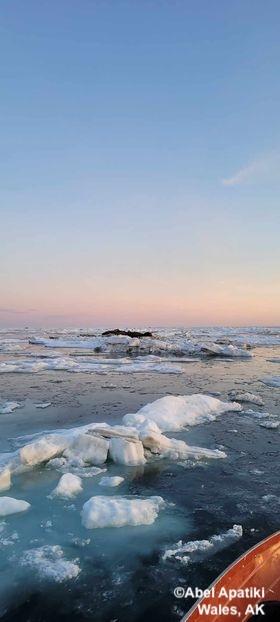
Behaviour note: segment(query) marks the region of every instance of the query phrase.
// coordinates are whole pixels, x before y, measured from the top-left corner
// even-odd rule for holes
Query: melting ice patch
[[[186,396],[166,396],[144,406],[135,414],[128,414],[124,416],[123,420],[125,424],[137,427],[145,422],[145,420],[152,421],[156,424],[161,431],[176,431],[186,426],[192,426],[206,422],[215,420],[217,416],[229,411],[241,411],[242,408],[240,404],[233,402],[223,402],[213,397],[197,394]]]
[[[118,527],[129,526],[148,525],[152,524],[156,519],[160,510],[166,505],[162,497],[157,496],[146,499],[140,499],[120,497],[94,496],[87,501],[84,505],[81,513],[83,526],[89,529],[109,527]]]
[[[40,579],[48,579],[60,583],[64,581],[76,578],[80,572],[79,561],[80,560],[76,559],[69,561],[64,557],[63,549],[58,545],[45,545],[45,546],[30,549],[24,552],[20,560],[20,565],[29,567],[33,569]]]
[[[209,540],[204,540],[190,541],[184,544],[182,540],[175,544],[174,548],[166,550],[162,557],[164,561],[168,559],[175,559],[186,565],[187,565],[191,562],[203,561],[202,560],[234,543],[242,537],[243,533],[243,529],[241,525],[233,525],[233,528],[221,534],[210,537]]]

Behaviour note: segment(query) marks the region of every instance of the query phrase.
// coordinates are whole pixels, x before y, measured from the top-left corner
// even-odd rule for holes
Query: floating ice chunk
[[[273,387],[279,388],[280,386],[280,376],[267,376],[262,379],[262,382],[267,385]]]
[[[110,443],[109,450],[109,454],[112,460],[116,463],[129,466],[134,466],[138,465],[145,464],[146,461],[144,455],[144,451],[142,442],[134,439],[128,440],[124,438],[111,438]]]
[[[26,511],[29,507],[31,507],[29,503],[23,500],[18,500],[11,497],[0,497],[0,516],[8,516],[8,515],[22,512]]]
[[[0,405],[0,414],[8,414],[12,413],[15,409],[19,408],[22,406],[18,402],[8,401],[1,404]]]
[[[0,491],[4,491],[10,489],[11,485],[11,473],[9,468],[7,467],[1,470],[0,471]]]
[[[276,429],[280,426],[280,422],[278,421],[265,421],[259,424],[259,425],[264,428],[271,429]]]
[[[63,549],[58,545],[47,545],[37,548],[30,549],[24,552],[20,560],[20,565],[31,567],[41,579],[48,579],[60,583],[64,581],[76,578],[80,572],[79,561],[80,560],[76,559],[69,561],[64,558]]]
[[[52,338],[34,337],[29,339],[29,343],[33,345],[42,345],[46,347],[53,348],[66,348],[87,349],[92,349],[99,348],[102,344],[102,340],[95,338],[91,339],[75,338],[70,340],[66,339]]]
[[[251,358],[253,353],[248,352],[248,350],[241,348],[239,348],[233,345],[222,345],[215,343],[211,344],[203,344],[201,347],[201,351],[210,356],[230,357],[234,357]]]
[[[182,441],[175,439],[167,439],[169,442],[168,446],[161,452],[161,456],[174,460],[181,460],[191,458],[191,457],[197,460],[204,459],[215,459],[226,458],[226,453],[218,449],[213,450],[202,447],[191,446]]]
[[[190,562],[195,561],[200,561],[232,544],[243,536],[243,529],[241,525],[233,525],[233,528],[219,535],[215,535],[209,538],[209,540],[203,540],[191,541],[184,544],[182,541],[177,542],[173,549],[167,549],[161,558],[164,560],[173,558],[181,562],[186,565]]]
[[[102,477],[99,483],[100,486],[111,487],[116,487],[120,485],[124,480],[124,478],[120,476],[111,476],[113,477],[107,476],[109,477]]]
[[[160,497],[151,497],[147,499],[132,499],[121,497],[96,496],[89,499],[84,505],[82,511],[82,524],[88,529],[107,527],[115,527],[145,525],[150,525],[155,521],[161,508],[164,508],[164,500]]]
[[[40,403],[34,404],[35,407],[40,409],[44,409],[50,406],[51,404],[51,402],[47,402],[45,403]]]
[[[239,402],[248,402],[253,403],[257,405],[263,405],[264,403],[263,399],[259,396],[257,396],[249,392],[239,392],[231,391],[229,395],[230,400],[235,400]]]
[[[65,473],[60,479],[56,487],[51,494],[51,496],[59,496],[67,498],[71,498],[73,497],[82,491],[82,481],[80,477],[71,473]]]
[[[85,463],[97,465],[102,464],[107,460],[109,445],[109,441],[103,438],[103,437],[91,434],[83,434],[83,433],[74,438],[69,448],[64,454],[70,461],[74,461],[81,460]]]
[[[28,444],[21,448],[19,452],[21,461],[24,465],[33,466],[45,462],[63,453],[67,446],[66,439],[61,435],[49,435],[38,440],[32,443]]]
[[[188,425],[193,426],[208,421],[214,421],[218,415],[228,411],[242,411],[241,405],[234,402],[227,403],[210,396],[196,394],[188,396],[166,396],[144,406],[135,414],[126,414],[123,419],[125,425],[135,426],[139,425],[139,415],[144,416],[143,423],[145,419],[155,422],[161,431],[176,431]]]

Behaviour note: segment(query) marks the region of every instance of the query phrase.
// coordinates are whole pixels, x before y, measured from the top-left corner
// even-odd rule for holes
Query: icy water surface
[[[3,621],[48,622],[52,620],[140,622],[178,620],[193,603],[177,601],[172,592],[177,585],[206,587],[231,562],[247,549],[279,528],[280,497],[278,472],[279,456],[280,388],[276,385],[280,375],[280,329],[197,329],[189,331],[155,330],[155,339],[140,339],[140,344],[126,340],[115,342],[101,337],[101,331],[1,331],[0,336],[0,394],[1,456],[24,445],[28,441],[22,437],[60,428],[71,428],[93,422],[121,423],[124,414],[135,413],[144,405],[167,395],[215,394],[220,400],[228,402],[233,391],[237,395],[249,393],[262,400],[263,405],[240,401],[241,412],[226,412],[217,418],[167,435],[194,445],[226,452],[226,459],[172,459],[152,457],[145,465],[129,466],[107,462],[94,468],[72,467],[72,472],[82,474],[83,491],[72,499],[50,497],[62,474],[61,470],[42,464],[31,470],[13,475],[11,488],[0,494],[29,502],[31,506],[28,511],[0,518],[0,613]],[[159,495],[166,503],[152,524],[133,526],[87,529],[82,525],[81,512],[84,503],[95,494],[144,500]],[[114,489],[98,485],[103,476],[123,476],[124,482]],[[187,546],[187,553],[181,551],[187,543],[203,540],[209,543]],[[233,535],[228,535],[234,524],[243,527]],[[7,402],[19,405],[5,413]],[[212,546],[212,538],[219,535],[221,539]]]

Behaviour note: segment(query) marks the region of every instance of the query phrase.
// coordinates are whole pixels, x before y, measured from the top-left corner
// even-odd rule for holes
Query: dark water
[[[7,517],[8,530],[16,529],[20,540],[12,547],[0,547],[0,573],[3,622],[35,622],[70,621],[123,622],[178,621],[194,601],[177,601],[172,591],[179,585],[206,588],[233,560],[262,539],[279,529],[280,499],[278,467],[279,463],[279,430],[260,427],[261,420],[252,414],[226,413],[217,420],[171,435],[195,445],[222,449],[228,454],[226,459],[196,462],[188,461],[181,463],[157,461],[138,468],[113,466],[106,474],[120,474],[126,477],[124,488],[111,490],[99,488],[94,478],[83,480],[84,488],[82,495],[73,502],[50,501],[47,497],[56,484],[60,474],[43,468],[15,478],[14,487],[6,494],[31,501],[32,510],[24,516]],[[9,438],[50,428],[76,425],[95,420],[117,423],[126,412],[135,412],[140,406],[163,395],[220,392],[223,400],[232,389],[252,392],[263,397],[264,407],[245,404],[243,408],[272,413],[279,419],[279,389],[266,386],[259,381],[264,375],[277,374],[276,365],[266,360],[279,354],[279,348],[258,348],[252,361],[199,361],[186,367],[185,375],[177,377],[154,375],[125,376],[117,374],[106,378],[60,372],[35,375],[8,374],[0,378],[2,399],[27,400],[24,408],[2,418],[2,449],[6,451],[10,444]],[[81,525],[80,512],[82,505],[92,494],[121,494],[145,497],[157,494],[163,497],[167,505],[153,525],[115,529],[85,530]],[[20,568],[19,561],[23,550],[46,544],[61,544],[68,560],[79,558],[81,572],[77,578],[60,584],[39,577],[29,568]],[[200,561],[192,561],[186,566],[176,559],[162,560],[163,552],[180,540],[184,542],[206,539],[231,529],[234,523],[243,526],[243,535],[238,541]],[[50,399],[52,406],[44,411],[35,410],[31,403]],[[50,529],[45,527],[45,520],[53,521]],[[90,544],[82,544],[90,537]]]

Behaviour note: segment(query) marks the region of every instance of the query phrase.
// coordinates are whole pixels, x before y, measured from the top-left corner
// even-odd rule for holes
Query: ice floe
[[[241,405],[233,402],[223,402],[216,398],[199,394],[187,396],[166,396],[141,408],[138,413],[124,415],[124,425],[110,425],[106,423],[92,423],[68,429],[58,429],[17,438],[14,442],[19,449],[0,455],[0,470],[4,484],[8,482],[7,468],[10,474],[17,474],[41,465],[57,469],[65,474],[70,472],[80,477],[91,477],[104,471],[95,465],[105,465],[109,461],[128,466],[144,465],[147,461],[160,458],[172,460],[226,458],[226,453],[220,449],[211,449],[188,445],[185,441],[167,437],[162,433],[173,430],[177,431],[186,426],[191,426],[214,420],[223,413],[229,411],[241,411]]]
[[[38,548],[32,548],[24,552],[20,560],[20,565],[29,567],[33,569],[40,579],[48,579],[60,583],[64,581],[76,578],[80,574],[79,560],[76,559],[69,561],[65,559],[63,549],[58,545],[46,545]]]
[[[223,402],[215,397],[197,394],[184,396],[166,396],[144,406],[135,414],[128,414],[123,417],[124,424],[136,427],[142,424],[147,420],[155,422],[162,433],[163,431],[176,431],[186,426],[192,426],[217,419],[216,417],[228,411],[241,411],[242,408],[240,404],[233,402]]]
[[[81,433],[73,438],[73,440],[68,449],[63,453],[69,462],[75,465],[84,464],[86,463],[96,465],[103,464],[107,459],[109,447],[109,442],[101,436],[90,434],[85,434]]]
[[[11,401],[7,401],[1,404],[0,405],[0,414],[8,414],[12,413],[15,409],[22,407],[20,406],[22,405],[17,402]]]
[[[157,496],[146,499],[140,499],[120,497],[94,496],[85,503],[82,510],[82,524],[88,529],[111,527],[121,527],[126,526],[149,525],[154,523],[160,510],[164,508],[165,504],[163,498]]]
[[[260,423],[260,426],[264,428],[271,429],[278,429],[280,425],[280,423],[279,421],[275,421],[267,420],[269,421],[264,421]]]
[[[104,478],[103,476],[99,482],[100,487],[101,486],[108,487],[116,487],[123,483],[124,479],[123,477],[119,476],[105,476]]]
[[[114,437],[116,438],[111,438],[110,442],[109,453],[110,457],[115,463],[130,466],[134,466],[138,465],[145,464],[146,460],[145,460],[143,444],[140,440],[132,439],[118,438]]]
[[[67,442],[66,438],[64,439],[63,435],[48,435],[50,436],[43,437],[37,441],[26,445],[22,447],[19,451],[20,459],[22,464],[30,466],[35,466],[42,463],[46,462],[51,459],[63,453],[67,446]]]
[[[0,492],[7,490],[9,490],[11,486],[11,473],[9,468],[4,468],[4,469],[0,471]]]
[[[74,474],[70,473],[65,473],[60,479],[56,487],[51,494],[51,496],[59,496],[65,498],[71,498],[75,496],[82,491],[82,481],[80,477]]]
[[[227,531],[218,535],[214,535],[208,539],[185,542],[184,544],[182,540],[176,543],[172,549],[167,549],[164,553],[162,557],[164,561],[168,559],[175,559],[186,565],[192,562],[200,561],[213,554],[229,546],[242,537],[243,533],[243,529],[241,525],[233,525],[233,527]]]
[[[11,497],[6,497],[2,496],[4,497],[0,497],[0,515],[1,517],[22,512],[24,512],[30,508],[31,507],[29,503],[23,500],[19,500]]]
[[[259,396],[256,395],[249,392],[240,392],[230,391],[229,396],[230,400],[235,400],[238,402],[248,402],[253,403],[260,406],[264,404],[264,403],[263,399]]]

